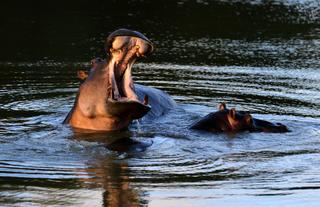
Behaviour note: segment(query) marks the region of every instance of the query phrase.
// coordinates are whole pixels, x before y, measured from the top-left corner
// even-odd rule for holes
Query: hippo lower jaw
[[[127,62],[129,63],[122,63],[121,65],[117,63],[112,60],[109,65],[109,80],[111,88],[110,93],[107,99],[107,111],[111,116],[115,116],[119,117],[128,116],[134,119],[139,119],[145,115],[151,110],[151,106],[148,105],[148,98],[149,97],[145,96],[143,101],[139,100],[134,88],[134,83],[132,77],[132,67],[135,61],[135,58],[133,58]],[[121,68],[125,68],[122,71]]]

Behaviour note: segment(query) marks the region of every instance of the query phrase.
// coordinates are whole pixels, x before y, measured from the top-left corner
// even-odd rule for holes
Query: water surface
[[[115,2],[109,4],[97,3],[93,8],[84,3],[65,5],[25,4],[13,11],[4,11],[2,44],[6,50],[1,52],[0,63],[0,206],[7,206],[249,206],[318,206],[320,189],[320,52],[319,8],[317,1],[212,1],[194,1],[164,2],[160,5],[148,2],[129,1],[128,5]],[[117,133],[100,133],[82,134],[61,123],[72,106],[79,83],[76,77],[76,70],[88,68],[90,59],[94,56],[103,56],[103,38],[111,31],[121,26],[138,29],[146,34],[156,43],[156,54],[135,65],[133,71],[136,82],[165,90],[177,101],[178,106],[167,115],[154,120],[141,120],[132,124],[129,131]],[[238,109],[251,111],[254,117],[285,124],[292,132],[281,134],[256,133],[216,134],[188,130],[189,125],[206,114],[216,110],[217,104],[223,101]],[[130,138],[152,146],[145,149],[133,147],[124,152],[116,151],[114,142],[120,138]],[[185,15],[192,11],[193,17]]]

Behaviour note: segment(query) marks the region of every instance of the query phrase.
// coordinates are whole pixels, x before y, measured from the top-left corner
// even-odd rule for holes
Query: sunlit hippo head
[[[132,77],[132,67],[137,59],[151,54],[153,50],[153,45],[149,39],[139,32],[126,29],[120,29],[113,32],[107,37],[105,47],[108,56],[107,60],[95,59],[92,62],[92,66],[90,74],[81,85],[75,105],[65,121],[76,128],[81,128],[97,130],[104,130],[108,131],[125,129],[130,124],[133,119],[138,119],[144,116],[151,108],[148,104],[148,96],[140,97],[136,94]]]

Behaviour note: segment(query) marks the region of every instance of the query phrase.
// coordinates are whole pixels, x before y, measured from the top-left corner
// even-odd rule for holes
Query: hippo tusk
[[[109,82],[111,86],[112,90],[111,89],[112,98],[116,100],[118,100],[120,97],[120,95],[116,81],[115,76],[114,69],[115,71],[115,64],[117,64],[112,62],[110,65],[111,67],[109,69]]]

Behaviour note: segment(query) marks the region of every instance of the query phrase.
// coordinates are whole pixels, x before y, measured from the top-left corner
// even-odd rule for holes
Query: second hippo
[[[253,118],[249,112],[237,111],[233,108],[228,110],[225,103],[221,103],[218,107],[220,109],[216,112],[210,113],[198,121],[191,125],[190,129],[201,130],[215,132],[238,132],[242,131],[259,132],[263,132],[280,133],[289,132],[288,128],[284,125],[280,123],[273,123],[263,120]]]

